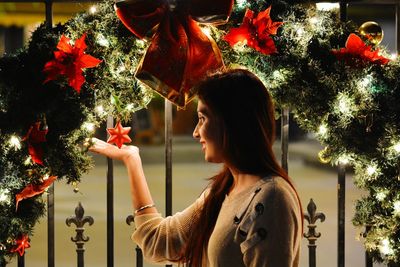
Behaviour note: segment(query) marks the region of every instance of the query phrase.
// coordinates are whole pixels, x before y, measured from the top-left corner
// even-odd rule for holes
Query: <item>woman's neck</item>
[[[261,176],[243,173],[231,168],[229,168],[233,178],[233,183],[230,189],[228,194],[231,195],[236,195],[257,183],[261,178]]]

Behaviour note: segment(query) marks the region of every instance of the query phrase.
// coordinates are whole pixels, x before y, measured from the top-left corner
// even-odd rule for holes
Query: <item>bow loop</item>
[[[150,45],[141,61],[135,74],[137,78],[180,107],[184,107],[194,96],[193,86],[207,74],[224,66],[221,54],[215,42],[210,37],[203,33],[198,23],[220,24],[226,22],[232,9],[233,0],[220,0],[216,2],[212,0],[121,0],[115,4],[117,14],[125,26],[133,33],[141,39],[151,31],[154,32]]]

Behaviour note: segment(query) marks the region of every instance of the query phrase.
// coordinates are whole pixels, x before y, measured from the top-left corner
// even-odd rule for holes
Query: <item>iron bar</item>
[[[303,234],[303,236],[307,238],[309,242],[308,246],[309,250],[309,267],[316,267],[316,243],[317,239],[321,236],[321,233],[315,231],[316,227],[317,227],[315,223],[318,219],[322,222],[326,221],[325,220],[325,216],[323,213],[317,212],[316,213],[317,208],[315,203],[314,203],[313,199],[309,199],[311,200],[307,206],[307,213],[304,212],[304,217],[308,222],[308,232]]]
[[[113,161],[111,158],[107,158],[107,215],[107,267],[114,267],[114,210],[113,203],[114,199],[113,194]],[[107,128],[114,128],[114,120],[112,116],[107,116]],[[109,134],[106,135],[109,137]]]
[[[66,219],[66,225],[70,227],[72,223],[76,225],[76,235],[75,237],[71,237],[71,241],[75,243],[76,243],[77,261],[77,266],[80,267],[84,267],[84,250],[85,252],[84,243],[88,241],[89,241],[89,237],[84,236],[84,232],[85,228],[83,226],[88,222],[90,227],[94,222],[93,218],[90,216],[84,216],[84,210],[80,202],[79,202],[77,207],[75,209],[75,216],[71,216]]]
[[[25,267],[25,255],[19,256],[21,255],[18,255],[17,266],[18,267]]]
[[[281,162],[282,168],[286,170],[287,173],[288,171],[288,153],[289,133],[289,108],[286,107],[281,110],[281,154],[282,152],[281,158]]]
[[[339,163],[338,168],[338,182],[337,186],[338,194],[337,193],[338,199],[338,267],[344,267],[345,265],[345,191],[346,187],[345,182],[345,166],[347,166],[343,163]]]
[[[47,232],[48,262],[48,267],[55,267],[55,220],[54,216],[55,212],[55,208],[54,193],[55,195],[54,183],[48,188],[47,203],[47,211],[48,215],[47,220],[48,221]],[[45,23],[47,28],[51,29],[53,25],[53,5],[52,0],[45,0]]]
[[[136,253],[136,267],[143,267],[143,256],[142,251],[139,246],[136,245],[136,249],[135,247]],[[129,225],[131,225],[132,222],[134,222],[134,216],[132,215],[128,215],[126,219],[126,223]]]
[[[165,99],[164,112],[165,110],[165,163],[166,185],[166,216],[172,215],[172,139],[173,135],[172,128],[172,103]],[[165,265],[168,266],[173,266],[171,265]]]

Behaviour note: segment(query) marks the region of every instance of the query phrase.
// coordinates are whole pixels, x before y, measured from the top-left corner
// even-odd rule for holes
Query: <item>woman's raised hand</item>
[[[89,151],[90,151],[103,155],[107,157],[125,162],[130,159],[140,159],[139,155],[139,151],[138,147],[134,146],[126,146],[124,145],[120,148],[96,138],[92,138],[86,145],[90,145],[89,147]]]

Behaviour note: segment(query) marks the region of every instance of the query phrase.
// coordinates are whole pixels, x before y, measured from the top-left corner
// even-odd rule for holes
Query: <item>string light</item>
[[[134,111],[134,104],[131,103],[126,106],[126,110],[130,111]]]
[[[237,7],[241,9],[245,8],[247,3],[247,0],[236,0]]]
[[[394,145],[393,146],[393,150],[398,153],[400,153],[400,142],[398,142]]]
[[[379,201],[383,201],[386,197],[387,195],[387,191],[379,191],[381,192],[377,192],[375,197],[377,197],[375,198]]]
[[[393,250],[390,244],[390,240],[387,238],[386,238],[382,240],[380,245],[379,248],[380,252],[384,255],[389,255],[393,254],[394,251]]]
[[[95,124],[88,122],[84,122],[82,126],[83,128],[89,132],[94,132],[95,130]]]
[[[7,189],[0,189],[0,203],[4,203],[9,204],[10,201],[9,196],[9,190]]]
[[[332,3],[322,2],[320,3],[316,3],[316,6],[317,10],[325,11],[329,11],[333,10],[338,9],[340,8],[339,3]]]
[[[357,87],[361,93],[365,94],[369,94],[369,90],[368,90],[372,83],[373,79],[374,78],[370,75],[368,75],[357,82]]]
[[[302,37],[305,31],[304,30],[302,27],[299,27],[296,32],[298,36],[298,37]]]
[[[17,136],[13,135],[12,135],[9,140],[8,142],[10,146],[14,148],[16,150],[22,149],[21,148],[21,144],[20,140]]]
[[[25,164],[27,166],[32,164],[32,160],[30,156],[29,157],[28,156],[24,162],[24,166]]]
[[[146,44],[144,40],[137,39],[136,42],[136,46],[140,48],[144,48]]]
[[[352,159],[350,155],[344,154],[343,154],[338,158],[338,162],[341,164],[347,165]]]
[[[396,216],[400,216],[400,201],[398,201],[400,200],[396,201],[393,203],[394,215]]]
[[[102,116],[106,115],[106,111],[105,113],[103,106],[101,105],[97,106],[95,108],[96,113],[100,116]]]
[[[109,47],[110,44],[108,40],[104,37],[104,35],[100,33],[100,34],[97,35],[96,42],[101,46],[105,47]]]
[[[321,124],[318,129],[318,134],[323,137],[327,137],[326,136],[328,132],[328,128],[326,124]]]
[[[89,10],[89,11],[91,14],[95,14],[97,11],[97,7],[95,6],[91,6]]]
[[[393,53],[390,55],[390,59],[394,61],[395,60],[397,60],[398,55],[396,54],[398,53]]]
[[[370,176],[374,176],[372,175],[376,174],[377,170],[377,167],[372,165],[370,166],[368,166],[367,170],[367,174]]]

